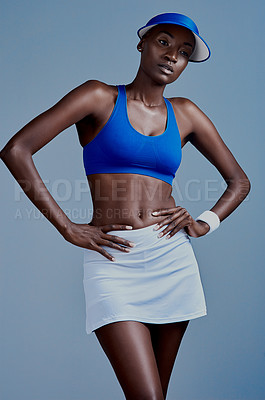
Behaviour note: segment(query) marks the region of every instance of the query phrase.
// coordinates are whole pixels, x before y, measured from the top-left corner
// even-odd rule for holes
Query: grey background
[[[154,0],[140,1],[30,1],[16,2],[11,0],[1,4],[1,125],[0,148],[17,131],[35,116],[49,108],[68,92],[88,79],[98,79],[110,84],[129,83],[134,79],[139,63],[136,30],[154,15],[163,12],[181,12],[193,18],[212,51],[211,57],[205,64],[190,63],[179,80],[166,88],[165,96],[183,96],[191,99],[207,114],[251,181],[252,191],[238,209],[224,221],[219,229],[209,236],[191,240],[198,260],[207,303],[208,315],[191,321],[183,340],[171,379],[168,399],[195,400],[265,400],[264,375],[265,354],[264,331],[264,229],[261,219],[264,205],[263,172],[264,135],[261,117],[264,112],[264,33],[264,2],[256,0],[251,2],[235,0],[215,2],[209,0],[161,1]],[[85,305],[82,281],[82,249],[67,243],[24,195],[3,162],[0,167],[1,181],[1,225],[0,229],[1,247],[1,346],[0,397],[4,400],[80,400],[123,399],[123,394],[107,359],[93,334],[88,336],[85,331]],[[73,125],[34,155],[34,161],[41,176],[59,205],[77,222],[84,223],[91,219],[92,206],[82,163],[82,150]],[[214,205],[226,187],[220,174],[192,145],[188,144],[183,148],[183,159],[174,182],[174,195],[176,203],[186,208],[193,217]]]

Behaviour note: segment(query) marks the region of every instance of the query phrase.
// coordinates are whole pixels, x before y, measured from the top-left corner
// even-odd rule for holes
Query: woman
[[[140,39],[137,48],[141,55],[140,65],[135,78],[129,85],[112,86],[92,79],[71,91],[52,107],[36,117],[15,134],[1,151],[1,157],[28,197],[67,241],[84,249],[84,285],[86,304],[86,330],[88,334],[94,332],[111,363],[127,399],[165,399],[172,370],[181,341],[190,320],[207,314],[205,300],[197,262],[191,245],[190,236],[198,238],[214,231],[224,219],[236,209],[250,191],[250,181],[222,140],[210,119],[191,101],[186,98],[176,97],[169,99],[163,97],[166,85],[176,81],[189,63],[206,61],[210,56],[210,49],[200,35],[194,22],[185,15],[174,13],[164,13],[153,18],[143,27],[137,31]],[[34,165],[32,155],[43,147],[57,135],[73,124],[77,127],[80,143],[83,147],[84,165],[92,196],[94,211],[92,221],[88,224],[77,224],[69,220],[47,190]],[[172,193],[172,181],[181,161],[183,146],[190,141],[218,170],[229,186],[214,206],[194,219],[184,207],[176,206]]]

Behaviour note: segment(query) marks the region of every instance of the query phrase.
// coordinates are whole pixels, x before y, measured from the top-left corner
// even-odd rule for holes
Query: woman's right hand
[[[125,246],[134,247],[135,244],[121,237],[107,234],[106,232],[114,230],[127,230],[132,228],[127,225],[113,224],[99,226],[95,226],[87,224],[79,224],[71,222],[68,227],[66,231],[63,235],[66,240],[71,243],[80,247],[94,250],[100,253],[108,259],[114,262],[115,258],[100,246],[102,245],[107,246],[127,253],[131,250],[127,247],[122,247]],[[123,246],[118,245],[122,244]]]

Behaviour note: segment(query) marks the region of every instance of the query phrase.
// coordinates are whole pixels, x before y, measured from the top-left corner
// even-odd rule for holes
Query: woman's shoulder
[[[168,99],[172,105],[179,127],[182,132],[183,138],[195,131],[198,131],[198,127],[212,125],[210,120],[206,114],[199,108],[195,102],[187,98],[181,97],[173,97]]]
[[[195,109],[193,108],[198,106],[191,100],[187,98],[183,97],[170,97],[172,98],[168,98],[168,99],[174,107],[178,108],[182,108],[184,110]]]
[[[183,97],[171,97],[173,98],[168,98],[168,99],[171,103],[175,112],[175,113],[180,114],[191,120],[195,117],[202,117],[202,115],[206,116],[205,115],[204,113],[195,102],[187,98]]]
[[[90,79],[92,80],[88,80],[79,86],[83,87],[84,90],[94,94],[94,95],[99,97],[112,96],[118,92],[117,86],[113,85],[110,85],[98,80]]]
[[[118,90],[117,86],[107,84],[101,81],[92,79],[86,81],[75,88],[70,92],[77,108],[79,107],[84,108],[85,115],[88,114],[97,114],[114,103],[116,98],[118,94]]]

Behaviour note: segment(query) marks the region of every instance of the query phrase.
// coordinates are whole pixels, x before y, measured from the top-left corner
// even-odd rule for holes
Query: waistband
[[[109,231],[105,233],[110,234],[124,237],[124,238],[132,240],[135,238],[138,241],[142,239],[144,240],[146,238],[152,236],[150,237],[155,237],[168,226],[168,224],[164,225],[158,229],[156,230],[152,229],[158,224],[156,223],[140,228],[133,229],[115,230]],[[174,233],[176,234],[170,238],[169,237],[169,242],[174,236],[177,237],[185,235],[188,239],[190,237],[189,236],[184,229],[185,228],[181,228],[178,232]],[[170,232],[157,239],[165,239],[166,235]]]
[[[153,230],[156,223],[151,225],[135,229],[113,230],[106,232],[107,234],[117,236],[133,242],[135,246],[130,248],[130,253],[125,253],[120,250],[103,245],[102,248],[115,257],[116,262],[123,260],[128,264],[137,262],[141,262],[152,254],[154,254],[150,257],[157,257],[157,254],[163,255],[170,253],[172,250],[185,243],[189,243],[191,245],[190,237],[183,228],[181,229],[168,239],[166,239],[166,234],[161,237],[157,237],[158,233],[164,230],[169,225],[167,224],[161,227],[157,230]],[[112,262],[106,259],[99,252],[89,249],[84,248],[84,263],[85,265],[92,262]]]

